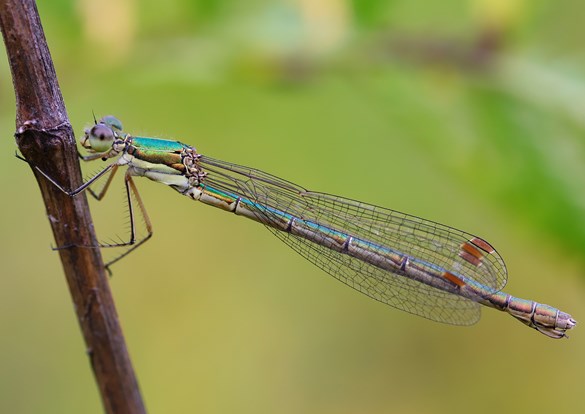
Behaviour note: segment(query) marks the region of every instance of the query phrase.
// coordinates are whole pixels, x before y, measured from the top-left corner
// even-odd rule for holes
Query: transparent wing
[[[342,232],[354,237],[380,245],[438,267],[484,285],[490,293],[501,290],[506,285],[507,273],[503,260],[486,242],[462,231],[417,217],[337,196],[309,191],[294,184],[258,170],[213,159],[203,156],[200,163],[208,173],[206,184],[223,191],[237,195],[254,202],[251,206],[261,221],[277,220],[280,212]],[[271,232],[304,257],[342,282],[377,300],[397,308],[432,320],[459,325],[467,325],[478,321],[480,313],[479,305],[469,299],[446,292],[397,274],[384,270],[346,254],[331,249],[288,232],[280,231],[270,226],[266,226]]]

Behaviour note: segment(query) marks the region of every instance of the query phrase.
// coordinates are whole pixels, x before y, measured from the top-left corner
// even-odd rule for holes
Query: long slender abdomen
[[[341,253],[348,255],[394,274],[409,278],[440,290],[464,297],[484,305],[507,313],[526,325],[552,338],[561,338],[566,336],[566,331],[574,327],[577,323],[570,315],[548,305],[514,297],[503,292],[495,292],[490,288],[470,279],[459,276],[432,264],[381,245],[369,242],[319,224],[304,220],[281,211],[265,206],[235,195],[207,187],[190,187],[184,194],[204,203],[234,213],[305,239]],[[481,239],[474,238],[462,246],[462,254],[469,255],[462,258],[479,267],[483,259],[483,255],[476,247],[488,252],[494,251],[492,247]]]
[[[276,209],[260,205],[252,201],[208,187],[201,186],[188,189],[184,194],[198,201],[248,218],[323,246],[335,251],[345,254],[389,272],[415,280],[443,291],[467,297],[472,300],[478,299],[470,295],[474,292],[468,292],[469,296],[462,293],[461,288],[464,283],[460,278],[435,265],[406,255],[393,249],[360,239],[334,229],[296,217]]]
[[[503,292],[499,292],[488,296],[478,301],[484,305],[505,312],[509,314],[524,324],[552,338],[558,339],[566,336],[566,331],[572,328],[576,325],[576,321],[568,314],[548,305],[512,296]]]

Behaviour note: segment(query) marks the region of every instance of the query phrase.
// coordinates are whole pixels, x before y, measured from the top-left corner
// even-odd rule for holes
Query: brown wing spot
[[[477,237],[475,237],[470,240],[470,244],[471,243],[477,247],[490,254],[494,253],[496,251],[495,250],[489,243],[482,239]]]
[[[479,266],[481,263],[483,257],[483,253],[479,249],[475,247],[475,245],[468,242],[464,242],[460,247],[461,249],[459,253],[459,257],[463,258],[465,260],[475,266]]]
[[[459,287],[463,287],[465,284],[466,283],[457,276],[449,272],[444,272],[442,276],[449,281],[455,285]]]
[[[468,242],[461,244],[461,250],[465,252],[477,258],[477,259],[481,259],[483,257],[483,253],[479,250],[473,245]]]

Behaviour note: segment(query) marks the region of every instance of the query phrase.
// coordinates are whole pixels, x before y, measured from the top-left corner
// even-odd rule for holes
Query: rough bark
[[[33,169],[39,185],[49,221],[54,234],[56,245],[66,247],[58,250],[77,316],[87,347],[87,353],[98,385],[105,410],[109,413],[144,413],[145,410],[123,336],[99,249],[74,246],[93,246],[97,244],[89,209],[85,195],[70,197],[63,193]],[[72,189],[81,185],[81,175],[73,132],[69,121],[34,0],[0,0],[0,24],[11,68],[16,100],[16,142],[20,151],[30,164],[38,167],[64,187]]]

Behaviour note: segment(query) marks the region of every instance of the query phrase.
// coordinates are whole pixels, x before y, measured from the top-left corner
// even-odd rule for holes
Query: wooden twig
[[[144,413],[145,409],[124,340],[99,249],[75,246],[93,246],[97,244],[86,196],[69,197],[35,172],[55,239],[56,245],[64,247],[58,250],[75,307],[76,313],[87,347],[87,352],[100,391],[106,413]],[[81,174],[74,138],[34,0],[0,0],[0,24],[11,68],[16,100],[16,141],[19,149],[30,164],[38,167],[66,188],[77,188],[81,182]]]

